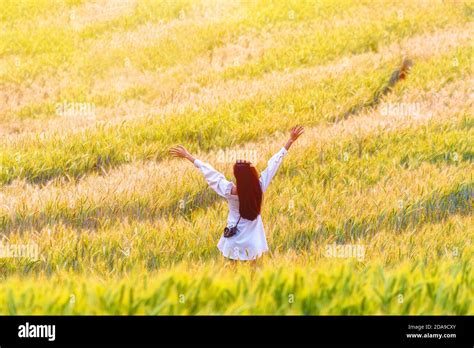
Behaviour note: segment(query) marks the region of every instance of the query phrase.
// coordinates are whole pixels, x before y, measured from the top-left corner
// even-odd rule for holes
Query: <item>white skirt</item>
[[[237,234],[229,238],[221,237],[218,243],[218,248],[222,253],[224,257],[235,260],[253,260],[261,256],[264,252],[268,251],[268,247],[261,217],[260,214],[254,221],[248,220],[242,218],[238,225],[238,230]]]

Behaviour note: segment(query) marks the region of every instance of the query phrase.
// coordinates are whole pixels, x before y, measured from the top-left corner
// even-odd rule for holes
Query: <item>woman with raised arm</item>
[[[253,260],[261,256],[268,248],[263,224],[260,214],[263,195],[277,171],[284,157],[291,146],[304,131],[303,127],[297,126],[291,130],[290,137],[286,144],[268,161],[268,166],[259,176],[257,170],[250,162],[238,160],[234,165],[233,170],[236,181],[236,185],[229,181],[209,164],[205,163],[194,157],[181,145],[170,148],[170,154],[174,156],[187,159],[191,162],[201,171],[210,187],[219,195],[227,199],[229,208],[227,226],[224,230],[224,235],[219,239],[218,248],[226,258],[237,260]]]

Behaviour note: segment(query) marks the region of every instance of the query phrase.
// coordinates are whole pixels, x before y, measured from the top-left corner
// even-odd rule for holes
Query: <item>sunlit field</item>
[[[473,4],[469,1],[352,1],[346,0],[282,1],[146,0],[142,1],[0,0],[0,314],[297,314],[348,315],[361,314],[474,314],[474,274],[473,161],[474,145]],[[232,179],[232,165],[242,154],[250,156],[261,172],[269,158],[283,146],[290,128],[299,123],[307,130],[289,152],[264,197],[262,214],[270,251],[255,263],[230,263],[215,247],[226,223],[227,203],[211,190],[196,167],[168,156],[169,147],[180,143]],[[391,77],[406,58],[414,62],[407,76],[387,89]],[[20,247],[26,248],[38,257],[18,255]]]

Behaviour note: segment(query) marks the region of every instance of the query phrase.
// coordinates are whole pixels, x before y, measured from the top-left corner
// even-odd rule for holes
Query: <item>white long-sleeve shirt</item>
[[[260,257],[262,253],[268,251],[268,245],[266,239],[263,223],[260,215],[254,220],[248,220],[242,217],[238,225],[238,230],[237,234],[229,238],[221,237],[218,243],[218,248],[224,256],[231,259],[244,260],[251,260]],[[194,164],[203,174],[210,187],[218,194],[226,199],[228,203],[229,211],[227,222],[227,226],[235,226],[240,216],[239,209],[239,200],[238,195],[231,195],[233,183],[227,180],[224,175],[216,170],[209,164],[196,159]],[[268,162],[267,168],[261,174],[259,180],[262,192],[265,192],[278,169],[281,163],[283,158],[288,152],[283,146]]]

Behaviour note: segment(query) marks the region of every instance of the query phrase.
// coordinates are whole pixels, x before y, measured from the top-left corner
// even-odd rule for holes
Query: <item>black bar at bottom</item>
[[[2,316],[0,320],[0,347],[5,348],[13,346],[47,346],[75,344],[114,344],[129,344],[135,346],[141,344],[219,344],[223,345],[244,344],[304,344],[349,345],[376,344],[429,346],[440,345],[472,347],[474,342],[474,320],[472,316],[292,316],[137,316],[130,317],[121,316]],[[54,341],[52,335],[52,326],[43,325],[54,325]],[[40,335],[44,337],[30,337]]]

